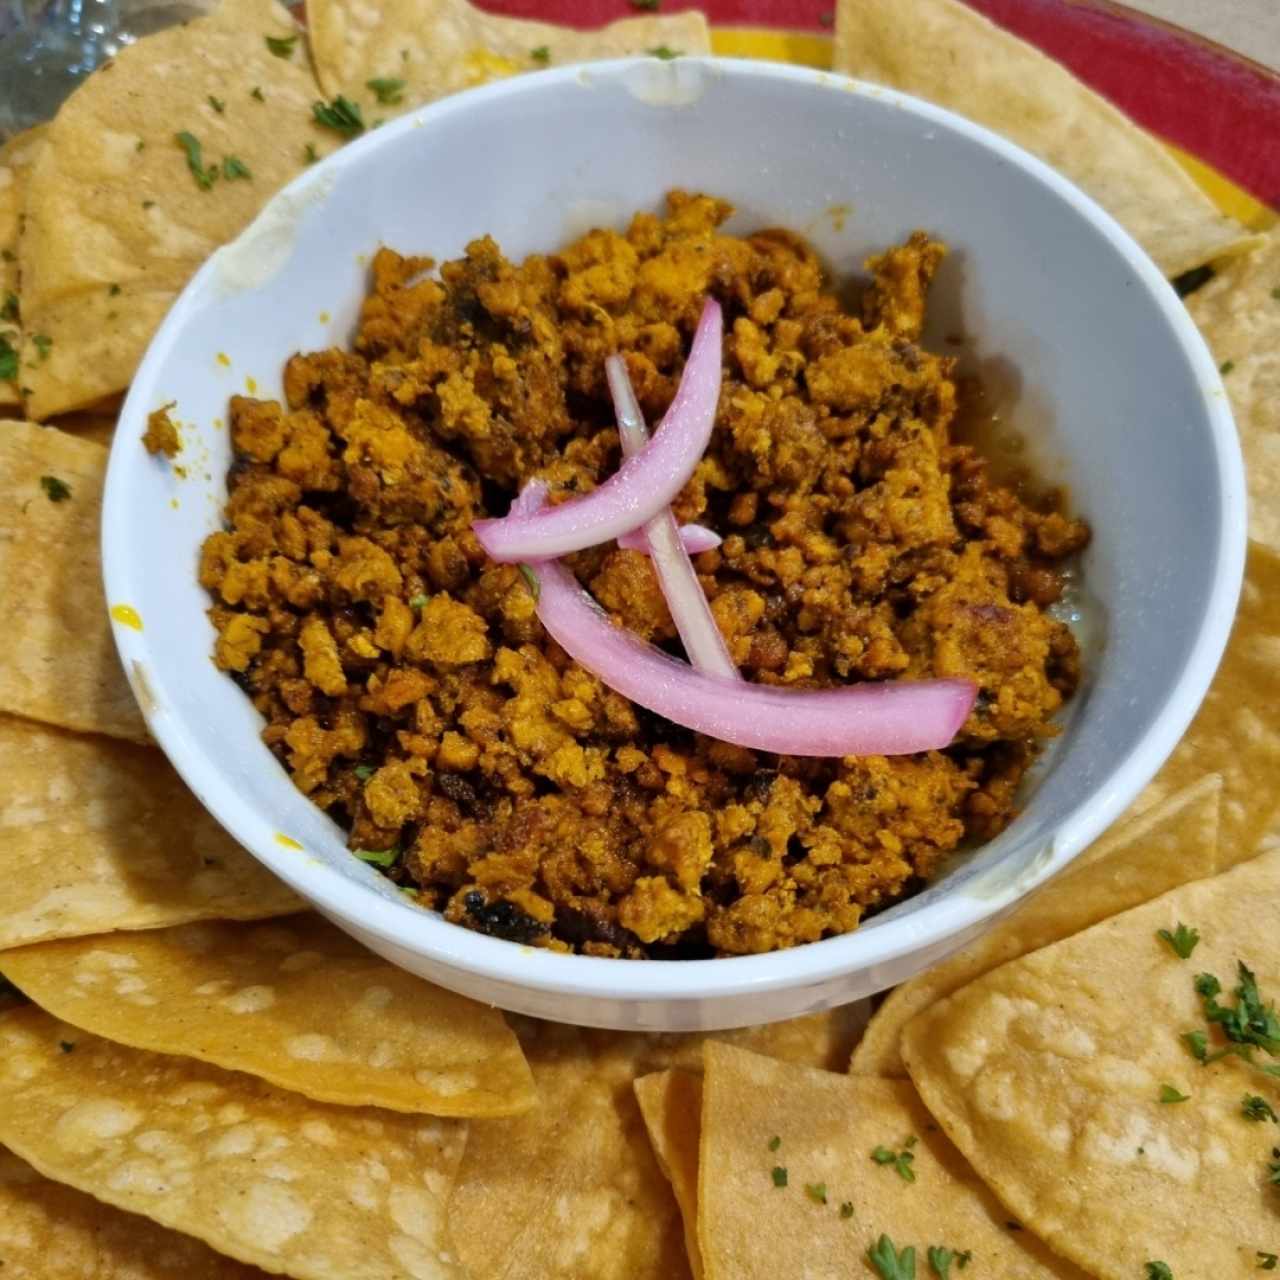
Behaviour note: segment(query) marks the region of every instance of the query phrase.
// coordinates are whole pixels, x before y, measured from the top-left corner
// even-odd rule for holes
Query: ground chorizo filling
[[[770,951],[842,933],[920,886],[962,840],[991,838],[1012,819],[1016,787],[1080,676],[1074,636],[1046,610],[1063,592],[1063,562],[1087,542],[1088,529],[1051,499],[997,484],[974,447],[952,439],[959,392],[953,360],[920,347],[929,283],[946,250],[921,232],[871,261],[861,290],[834,287],[810,245],[781,229],[736,238],[718,230],[732,209],[714,198],[672,193],[665,217],[638,213],[625,234],[595,230],[559,253],[510,264],[488,237],[442,267],[384,249],[377,254],[353,349],[294,355],[284,374],[286,404],[238,397],[230,405],[233,446],[225,529],[206,540],[199,578],[214,600],[215,662],[239,681],[265,719],[264,739],[303,792],[348,830],[350,847],[451,922],[523,943],[601,956],[674,958]],[[702,738],[636,707],[569,661],[543,631],[519,568],[488,562],[469,528],[475,518],[505,514],[520,484],[537,476],[558,496],[585,493],[617,469],[621,454],[603,367],[610,352],[623,352],[642,409],[656,423],[672,396],[706,295],[725,308],[724,378],[712,445],[673,510],[724,535],[723,546],[694,558],[714,616],[745,679],[804,688],[867,680],[967,677],[981,688],[975,708],[952,748],[919,756],[825,760],[771,756]],[[609,545],[568,557],[571,570],[617,622],[679,656],[679,643],[647,555]]]

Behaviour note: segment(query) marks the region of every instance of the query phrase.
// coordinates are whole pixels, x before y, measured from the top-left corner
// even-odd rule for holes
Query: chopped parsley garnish
[[[144,150],[146,145],[145,141],[141,138],[137,140],[135,147],[135,151],[140,152]]]
[[[399,846],[394,846],[389,849],[381,851],[357,849],[352,850],[354,856],[367,863],[382,867],[389,867],[395,864],[401,853]]]
[[[14,292],[6,292],[3,304],[0,308],[0,320],[15,323],[19,322],[19,298]]]
[[[76,1043],[63,1040],[59,1040],[59,1045],[60,1051],[64,1053],[70,1053],[74,1051]]]
[[[242,160],[234,156],[228,156],[223,159],[222,166],[222,177],[228,181],[238,179],[248,180],[252,178],[252,173]]]
[[[4,249],[0,249],[0,260],[10,264],[16,260],[16,256],[12,250],[6,248]]]
[[[1271,290],[1270,296],[1273,300],[1280,301],[1280,285]]]
[[[1167,943],[1178,957],[1185,960],[1189,958],[1200,940],[1200,935],[1196,929],[1186,926],[1180,921],[1172,933],[1167,929],[1161,929],[1157,931],[1157,936]]]
[[[963,1270],[972,1258],[972,1251],[968,1250],[961,1252],[938,1246],[930,1246],[927,1251],[927,1258],[931,1270],[941,1280],[949,1280],[951,1266],[953,1262],[958,1270]]]
[[[850,1202],[842,1202],[839,1208],[839,1216],[842,1220],[846,1220],[854,1216],[854,1205]]]
[[[672,60],[680,56],[680,51],[672,49],[664,44],[645,51],[650,55],[661,60]]]
[[[1258,990],[1255,975],[1243,962],[1237,961],[1239,982],[1233,992],[1236,1004],[1228,1006],[1220,1004],[1215,997],[1221,992],[1221,985],[1213,974],[1199,974],[1195,980],[1195,989],[1201,997],[1206,1021],[1220,1025],[1229,1042],[1242,1048],[1228,1048],[1206,1058],[1208,1062],[1233,1051],[1251,1061],[1253,1047],[1261,1048],[1273,1056],[1280,1056],[1280,1020],[1273,1004],[1264,1004]]]
[[[0,335],[0,380],[9,381],[17,377],[19,363],[18,354],[6,335]]]
[[[251,90],[251,97],[260,102],[265,102],[265,98],[260,87],[256,86]]]
[[[788,1172],[786,1168],[781,1166],[775,1166],[771,1171],[771,1177],[774,1187],[779,1188],[785,1188],[788,1184]]]
[[[108,288],[108,295],[112,297],[118,296],[121,292],[121,286],[117,283],[111,283]]]
[[[428,602],[428,596],[425,594],[418,594],[411,598],[409,602],[410,607],[414,609],[419,609],[424,607]],[[771,1145],[770,1149],[773,1150],[777,1148]]]
[[[39,361],[44,362],[49,356],[53,341],[49,336],[42,334],[32,334],[31,341],[37,350]]]
[[[225,112],[225,100],[220,99],[210,94],[207,98],[208,103],[216,113],[221,114]]]
[[[805,1193],[807,1197],[816,1203],[825,1205],[828,1201],[826,1184],[821,1182],[813,1184],[806,1184],[805,1189]]]
[[[346,137],[355,137],[366,129],[360,106],[339,95],[327,104],[319,100],[312,105],[313,117],[318,124],[331,129]]]
[[[72,490],[66,482],[57,477],[50,475],[41,475],[38,480],[41,488],[48,498],[50,502],[59,503],[69,499],[72,495]]]
[[[153,200],[144,200],[142,203],[142,209],[147,210],[153,208],[156,202]]]
[[[1160,1088],[1159,1101],[1163,1104],[1172,1104],[1184,1102],[1189,1100],[1190,1095],[1182,1093],[1174,1086],[1167,1084],[1162,1084]]]
[[[914,1136],[907,1139],[902,1150],[896,1152],[882,1145],[875,1148],[871,1154],[871,1159],[878,1165],[892,1165],[902,1179],[908,1182],[915,1182],[916,1175],[912,1167],[914,1156],[912,1149],[918,1140]]]
[[[403,91],[406,84],[405,80],[394,78],[374,78],[366,81],[366,87],[373,91],[380,105],[396,105],[403,102]]]
[[[175,134],[175,140],[185,152],[188,166],[198,187],[202,190],[210,190],[218,176],[217,165],[206,167],[203,162],[202,145],[194,135],[185,130]]]
[[[362,781],[368,780],[376,771],[374,767],[369,765],[357,765],[354,770],[356,777]]]
[[[543,65],[549,64],[551,57],[550,47],[546,45],[542,45],[531,49],[529,55],[533,61]]]
[[[1173,1273],[1167,1264],[1162,1261],[1148,1261],[1145,1265],[1146,1280],[1174,1280]]]
[[[916,1280],[915,1249],[909,1245],[898,1252],[893,1242],[886,1234],[882,1234],[874,1245],[869,1248],[866,1256],[882,1280]]]
[[[309,142],[306,145],[304,153],[304,159],[306,163],[311,164],[318,161],[319,157],[314,144]]]
[[[1225,376],[1231,373],[1235,366],[1235,362],[1231,360],[1226,360],[1219,367],[1220,375]]]
[[[1203,1064],[1207,1063],[1207,1038],[1204,1032],[1200,1031],[1185,1032],[1180,1037],[1186,1045],[1193,1057]]]
[[[1280,1186],[1280,1147],[1273,1147],[1272,1152],[1273,1159],[1268,1165],[1268,1180],[1270,1184]]]
[[[1265,1099],[1258,1095],[1247,1094],[1242,1097],[1241,1108],[1243,1116],[1250,1121],[1258,1122],[1269,1120],[1276,1123],[1280,1123],[1280,1119],[1274,1109]]]
[[[660,6],[660,0],[629,0],[631,7],[637,11],[648,12],[655,12],[659,10]]]
[[[268,49],[274,56],[284,59],[290,58],[296,43],[299,38],[298,33],[287,37],[263,36]]]
[[[767,1144],[769,1151],[774,1152],[778,1150],[781,1144],[781,1137],[776,1135],[771,1138]]]
[[[1280,1260],[1280,1255],[1259,1250],[1260,1251],[1256,1251],[1257,1263],[1257,1269],[1271,1271],[1277,1269],[1277,1265]]]

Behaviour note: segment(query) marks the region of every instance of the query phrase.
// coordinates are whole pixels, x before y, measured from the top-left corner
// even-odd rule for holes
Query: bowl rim
[[[547,994],[626,1003],[644,1001],[699,1002],[813,986],[894,963],[920,950],[962,940],[1060,871],[1124,811],[1177,745],[1207,691],[1225,649],[1242,583],[1247,539],[1244,464],[1230,407],[1213,357],[1173,288],[1128,233],[1090,197],[1035,156],[987,129],[950,111],[891,88],[790,64],[706,55],[663,63],[666,68],[697,67],[698,74],[776,81],[873,97],[979,143],[1069,204],[1117,249],[1163,314],[1200,387],[1219,475],[1222,517],[1214,550],[1217,569],[1199,628],[1180,673],[1145,732],[1122,763],[1057,827],[1047,845],[1011,844],[991,872],[1019,867],[980,895],[960,892],[943,896],[914,913],[870,922],[853,932],[781,951],[703,960],[619,960],[548,951],[478,934],[408,902],[395,902],[322,862],[280,847],[273,821],[239,799],[220,765],[175,714],[146,715],[150,732],[175,769],[218,823],[249,853],[324,914],[443,969]],[[188,314],[212,284],[221,256],[290,202],[326,190],[343,168],[376,149],[393,149],[405,134],[488,101],[619,76],[653,59],[637,57],[547,69],[489,83],[418,108],[338,150],[279,190],[241,235],[207,259],[171,308],[149,346],[120,413],[120,424],[144,420],[155,376],[181,333]],[[134,599],[134,566],[124,548],[132,510],[128,478],[137,461],[122,443],[135,433],[118,429],[110,454],[102,510],[103,577],[108,601]],[[151,656],[146,634],[113,623],[112,630],[125,672]]]

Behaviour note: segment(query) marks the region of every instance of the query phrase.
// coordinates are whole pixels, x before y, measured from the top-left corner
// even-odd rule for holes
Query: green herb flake
[[[71,498],[72,490],[66,482],[57,477],[50,475],[43,475],[38,478],[40,487],[50,501],[54,503],[60,503]]]
[[[529,55],[531,60],[541,65],[549,65],[551,58],[551,54],[549,46],[545,45],[541,45],[530,50]]]
[[[1280,1147],[1273,1147],[1272,1152],[1273,1159],[1268,1165],[1268,1182],[1272,1185],[1280,1186]]]
[[[785,1188],[788,1184],[788,1172],[786,1167],[776,1166],[771,1171],[771,1176],[772,1182],[775,1188]]]
[[[1280,1123],[1280,1119],[1271,1105],[1261,1095],[1245,1094],[1242,1099],[1241,1106],[1242,1115],[1247,1119],[1254,1122],[1269,1120],[1275,1123]]]
[[[806,1184],[805,1189],[805,1193],[807,1197],[816,1203],[825,1205],[828,1201],[826,1184],[821,1182],[813,1184]]]
[[[31,343],[37,348],[39,362],[42,363],[48,359],[53,343],[52,337],[42,334],[33,334],[31,337]]]
[[[121,286],[117,283],[111,283],[108,287],[108,295],[112,297],[120,296],[121,291]]]
[[[903,1180],[912,1183],[916,1181],[916,1175],[912,1165],[914,1154],[911,1149],[918,1140],[913,1137],[907,1139],[902,1150],[895,1151],[882,1145],[876,1147],[871,1154],[871,1158],[876,1164],[884,1166],[892,1165]]]
[[[265,102],[265,98],[260,87],[256,85],[251,91],[250,96],[259,102]]]
[[[1232,360],[1226,360],[1219,367],[1220,375],[1225,377],[1233,371],[1236,363]]]
[[[0,335],[0,381],[11,381],[17,378],[19,364],[18,354],[6,335]]]
[[[1273,300],[1280,301],[1280,285],[1271,290],[1270,295]],[[1273,1269],[1272,1267],[1267,1269]]]
[[[367,863],[385,868],[393,866],[402,852],[398,845],[389,849],[381,851],[357,849],[352,850],[355,857]]]
[[[1194,1058],[1203,1064],[1207,1059],[1207,1039],[1205,1033],[1201,1031],[1183,1032],[1181,1038]]]
[[[252,180],[252,173],[242,160],[234,156],[228,156],[223,159],[222,166],[222,175],[225,180]]]
[[[1260,1251],[1256,1251],[1257,1265],[1257,1269],[1271,1271],[1278,1269],[1276,1264],[1280,1263],[1280,1255],[1259,1250]]]
[[[362,781],[367,781],[376,771],[374,767],[369,765],[359,765],[354,768],[355,776]]]
[[[897,1250],[891,1238],[883,1233],[873,1246],[869,1247],[867,1254],[868,1260],[875,1269],[881,1280],[915,1280],[916,1275],[915,1262],[915,1249],[910,1246],[904,1247],[901,1253]]]
[[[1179,922],[1173,932],[1166,929],[1157,930],[1157,936],[1168,944],[1178,957],[1185,960],[1189,958],[1200,940],[1198,931]]]
[[[1233,993],[1236,1002],[1232,1005],[1221,1005],[1215,997],[1221,992],[1221,985],[1213,974],[1199,974],[1195,980],[1195,991],[1201,996],[1204,1015],[1209,1023],[1219,1025],[1231,1045],[1205,1058],[1208,1063],[1233,1052],[1251,1062],[1254,1048],[1260,1048],[1272,1056],[1280,1056],[1280,1019],[1273,1004],[1262,1001],[1253,972],[1242,962],[1237,961],[1238,984]]]
[[[4,301],[0,309],[0,321],[5,321],[16,324],[19,322],[19,299],[15,292],[7,292],[4,297]]]
[[[142,152],[145,148],[146,144],[143,139],[138,139],[135,145],[135,152]]]
[[[296,33],[288,37],[264,36],[266,47],[274,56],[284,59],[290,59],[299,37]]]
[[[1145,1263],[1145,1280],[1174,1280],[1173,1273],[1167,1264],[1162,1261],[1149,1261]]]
[[[0,249],[0,260],[8,263],[12,263],[16,261],[16,256],[14,252],[8,248]]]
[[[156,202],[153,200],[144,200],[141,207],[145,210],[148,210],[154,207]]]
[[[65,1054],[73,1052],[76,1046],[74,1042],[60,1040],[59,1045],[60,1051]]]
[[[1189,1100],[1190,1095],[1182,1093],[1174,1086],[1162,1083],[1159,1094],[1159,1102],[1163,1104],[1175,1104]]]
[[[845,1220],[852,1218],[854,1214],[854,1206],[852,1202],[842,1202],[838,1211],[840,1219]]]
[[[319,160],[319,156],[313,143],[306,143],[304,154],[304,159],[307,164],[311,164],[315,163]]]
[[[776,1152],[779,1148],[781,1144],[781,1137],[776,1135],[770,1139],[767,1145],[770,1152]]]
[[[665,61],[674,60],[680,56],[681,51],[672,49],[664,44],[645,51],[651,56]]]
[[[407,83],[403,79],[378,77],[366,81],[366,85],[375,95],[379,104],[384,105],[397,105],[403,102],[403,91]]]
[[[210,94],[207,98],[208,103],[216,113],[221,114],[225,113],[225,100],[220,99]]]
[[[345,137],[355,137],[366,130],[360,106],[339,94],[329,103],[318,101],[313,104],[312,111],[314,120],[322,126],[331,129]]]
[[[174,135],[175,141],[185,152],[188,167],[198,187],[202,190],[209,191],[218,177],[218,169],[216,165],[206,168],[203,162],[202,144],[193,134],[184,130]]]
[[[412,597],[408,602],[410,607],[414,609],[422,609],[428,602],[429,597],[425,594],[419,594]]]
[[[963,1270],[972,1258],[972,1251],[957,1251],[940,1246],[930,1246],[927,1251],[927,1258],[930,1269],[941,1280],[949,1280],[951,1267],[953,1262],[958,1270]]]

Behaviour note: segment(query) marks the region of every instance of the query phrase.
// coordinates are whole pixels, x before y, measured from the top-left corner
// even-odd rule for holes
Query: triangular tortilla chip
[[[319,1101],[449,1116],[511,1115],[529,1109],[535,1101],[531,1075],[515,1037],[498,1011],[442,989],[379,958],[317,915],[305,914],[268,925],[213,923],[48,943],[0,953],[0,972],[46,1010],[82,1029],[137,1048],[183,1056],[256,1076]]]
[[[896,1253],[913,1247],[919,1276],[938,1274],[926,1261],[930,1246],[972,1255],[974,1273],[1009,1280],[1086,1280],[1076,1267],[1054,1256],[1034,1237],[1014,1224],[933,1122],[909,1082],[854,1078],[775,1061],[724,1044],[706,1045],[699,1164],[698,1229],[706,1280],[777,1280],[781,1277],[834,1280],[873,1274],[866,1253],[883,1235],[892,1239]],[[878,1148],[895,1156],[905,1151],[905,1177],[893,1158],[879,1164],[873,1157]]]
[[[953,110],[1000,133],[1052,165],[1085,190],[1129,231],[1169,277],[1253,246],[1258,238],[1218,212],[1212,202],[1158,142],[1059,64],[957,0],[837,0],[834,63],[838,71],[908,92]]]
[[[320,82],[328,96],[341,94],[362,107],[366,122],[390,117],[462,89],[523,71],[640,53],[659,48],[682,54],[704,54],[711,50],[706,18],[698,11],[627,17],[592,32],[485,13],[463,0],[389,0],[375,7],[349,0],[308,0],[307,13],[312,52]],[[369,85],[372,80],[382,87],[381,96]]]
[[[212,919],[258,919],[300,910],[302,901],[230,839],[189,792],[158,751],[106,738],[79,735],[0,715],[0,884],[4,885],[0,924],[0,949],[46,940]]]
[[[907,1022],[938,1000],[999,965],[1058,940],[1182,884],[1217,872],[1221,776],[1209,775],[1187,791],[1176,793],[1152,810],[1124,822],[1085,852],[1074,865],[975,942],[922,974],[897,987],[875,1013],[853,1055],[850,1071],[862,1075],[904,1077],[907,1071],[900,1052],[900,1033]]]
[[[71,1280],[171,1280],[179,1275],[185,1280],[267,1280],[267,1273],[216,1253],[201,1242],[112,1207],[74,1189],[49,1180],[13,1154],[0,1148],[0,1255],[6,1280],[40,1280],[45,1277]]]
[[[1280,553],[1280,234],[1272,233],[1261,249],[1223,265],[1217,275],[1188,299],[1188,307],[1218,361],[1234,413],[1244,453],[1249,491],[1250,537]]]
[[[1194,784],[1207,773],[1216,772],[1223,777],[1219,864],[1224,869],[1254,856],[1264,835],[1276,827],[1280,812],[1280,704],[1280,554],[1251,541],[1239,607],[1227,648],[1204,703],[1172,756],[1135,803],[1139,812]]]
[[[7,607],[6,648],[0,659],[0,710],[72,729],[108,734],[141,742],[149,741],[143,719],[121,667],[110,630],[101,580],[99,536],[107,450],[96,443],[29,423],[0,421],[0,595]]]
[[[22,382],[29,388],[28,413],[40,418],[89,404],[126,387],[167,305],[206,258],[246,226],[272,195],[306,166],[308,144],[322,155],[341,141],[311,119],[318,92],[298,27],[274,0],[225,0],[212,15],[141,39],[87,79],[61,107],[25,186],[25,222],[19,244],[25,333],[52,339],[46,360],[28,354]],[[177,136],[185,133],[200,144],[198,174]],[[295,40],[287,57],[273,55],[267,37]]]
[[[462,1122],[319,1104],[237,1072],[224,1072],[186,1059],[128,1049],[71,1028],[32,1006],[0,1016],[0,1141],[42,1173],[126,1210],[197,1237],[229,1256],[304,1280],[385,1280],[392,1276],[428,1280],[463,1280],[450,1255],[444,1231],[443,1204],[455,1174],[466,1132]]]
[[[17,251],[21,219],[23,190],[27,171],[41,143],[44,126],[37,126],[13,137],[0,148],[0,365],[11,363],[20,348],[20,286]],[[8,379],[0,376],[0,410],[20,405],[19,378]]]
[[[540,1106],[516,1118],[473,1123],[449,1214],[449,1229],[460,1259],[472,1280],[522,1280],[530,1276],[589,1277],[593,1280],[678,1280],[689,1275],[679,1209],[652,1151],[632,1085],[638,1076],[675,1066],[698,1067],[704,1036],[607,1032],[523,1019],[512,1020],[533,1070]],[[857,1007],[718,1036],[794,1061],[830,1067],[846,1062],[850,1029]]]
[[[1254,971],[1263,1002],[1271,1003],[1280,989],[1280,850],[1210,879],[1200,880],[992,971],[909,1023],[902,1039],[907,1066],[929,1109],[1014,1216],[1100,1280],[1133,1280],[1151,1260],[1164,1262],[1176,1278],[1254,1274],[1257,1250],[1277,1250],[1276,1129],[1264,1112],[1252,1120],[1241,1108],[1247,1094],[1278,1104],[1276,1080],[1257,1068],[1277,1061],[1258,1048],[1255,1067],[1235,1056],[1202,1066],[1187,1046],[1186,1033],[1201,1032],[1211,1054],[1230,1042],[1206,1019],[1196,975],[1215,974],[1224,988],[1216,1000],[1234,1007],[1238,961]],[[1157,931],[1174,931],[1180,922],[1200,932],[1193,954],[1184,961]]]
[[[671,1184],[683,1221],[687,1257],[694,1280],[704,1280],[697,1230],[697,1188],[702,1085],[701,1075],[691,1071],[673,1069],[644,1076],[634,1081],[634,1088],[651,1144],[660,1167]]]

